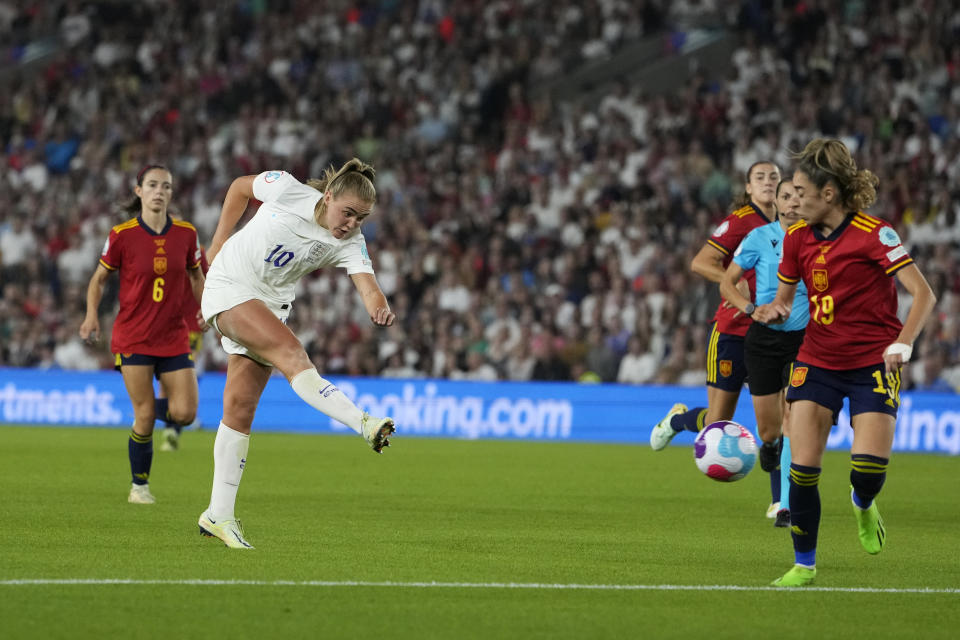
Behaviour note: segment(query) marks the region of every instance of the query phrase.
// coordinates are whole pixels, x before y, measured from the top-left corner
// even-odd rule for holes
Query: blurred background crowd
[[[789,174],[789,153],[819,135],[841,138],[880,179],[880,198],[868,212],[893,223],[939,297],[937,309],[919,341],[903,388],[960,390],[960,8],[955,1],[842,0],[557,0],[177,1],[107,2],[0,0],[0,261],[0,366],[93,369],[111,366],[107,343],[84,345],[76,335],[85,309],[85,288],[110,228],[125,219],[118,206],[131,195],[135,174],[145,163],[165,163],[174,175],[174,209],[210,242],[226,188],[235,176],[282,168],[303,181],[356,155],[378,168],[379,204],[364,229],[379,280],[399,317],[395,327],[375,330],[343,272],[321,271],[302,281],[290,323],[323,374],[498,380],[569,380],[702,385],[710,319],[719,299],[715,286],[690,273],[687,265],[743,188],[745,170],[756,160],[773,159]],[[602,65],[639,41],[656,41],[663,57],[677,55],[683,35],[707,27],[733,35],[737,43],[723,74],[690,67],[679,90],[660,93],[625,79],[602,84],[588,95],[557,99],[557,87],[584,65]],[[210,332],[200,359],[206,369],[224,368],[226,359]],[[115,307],[116,277],[100,310],[107,336]],[[31,61],[42,42],[51,43],[57,54]]]

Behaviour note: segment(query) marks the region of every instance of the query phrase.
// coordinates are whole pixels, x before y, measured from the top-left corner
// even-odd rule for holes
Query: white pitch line
[[[0,580],[0,586],[67,585],[173,585],[196,586],[249,586],[270,587],[283,586],[306,587],[368,587],[393,588],[485,589],[574,590],[612,591],[720,591],[753,592],[773,591],[888,594],[943,594],[960,595],[960,588],[928,588],[808,587],[789,589],[769,586],[715,585],[642,585],[638,584],[512,583],[489,582],[485,583],[450,582],[338,581],[312,580],[300,581],[277,580],[273,581],[260,580],[167,579],[163,580],[137,579],[12,579]]]

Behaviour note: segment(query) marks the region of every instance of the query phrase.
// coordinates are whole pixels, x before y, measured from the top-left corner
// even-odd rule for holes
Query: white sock
[[[245,464],[249,445],[249,435],[241,433],[220,422],[214,445],[214,474],[209,511],[211,516],[218,520],[223,519],[230,520],[235,519],[234,510],[239,485]]]
[[[298,374],[291,379],[290,384],[292,388],[299,397],[316,409],[348,426],[359,434],[361,430],[362,411],[334,385],[320,376],[316,369],[308,369]]]

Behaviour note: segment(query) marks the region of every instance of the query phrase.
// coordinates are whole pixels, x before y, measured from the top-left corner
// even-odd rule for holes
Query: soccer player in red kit
[[[119,311],[113,325],[111,347],[132,403],[135,419],[128,445],[132,482],[128,502],[151,505],[155,500],[149,489],[148,480],[153,456],[152,437],[155,417],[187,425],[194,419],[198,402],[198,387],[188,340],[188,329],[183,317],[183,298],[189,295],[200,301],[204,282],[196,230],[190,223],[174,220],[167,211],[172,195],[172,176],[164,166],[148,165],[137,176],[134,198],[125,208],[138,216],[112,228],[88,287],[86,315],[78,333],[85,340],[98,339],[100,331],[98,310],[107,277],[116,270],[120,273]],[[155,399],[153,377],[159,380],[167,398]]]
[[[888,223],[861,212],[875,201],[877,178],[869,170],[859,170],[847,147],[839,140],[814,139],[796,156],[797,166],[793,179],[803,219],[787,230],[778,276],[781,281],[774,301],[757,309],[754,320],[771,324],[789,316],[797,283],[802,279],[808,289],[810,320],[790,378],[786,400],[791,403],[789,425],[791,435],[790,502],[795,565],[773,585],[795,587],[812,583],[816,575],[815,558],[821,508],[818,487],[823,454],[831,427],[836,423],[844,398],[848,398],[854,437],[851,449],[851,495],[861,546],[870,554],[880,553],[885,541],[885,528],[874,499],[883,486],[892,446],[899,400],[900,366],[910,360],[913,344],[935,305],[935,296],[894,230]],[[898,293],[891,276],[895,276],[914,299],[904,325],[897,319]]]
[[[707,388],[708,406],[689,409],[682,403],[675,404],[661,421],[652,429],[650,437],[651,448],[655,451],[665,448],[676,434],[684,430],[696,432],[715,421],[732,419],[746,378],[746,367],[744,361],[744,337],[751,323],[750,317],[727,303],[722,301],[716,312],[707,350]],[[741,198],[741,206],[721,222],[693,260],[691,268],[694,272],[716,283],[720,282],[742,239],[753,229],[771,223],[776,217],[776,188],[780,181],[780,171],[774,163],[767,161],[755,162],[748,170],[745,192]],[[746,271],[738,286],[744,296],[752,300],[755,287],[755,272],[751,269]]]

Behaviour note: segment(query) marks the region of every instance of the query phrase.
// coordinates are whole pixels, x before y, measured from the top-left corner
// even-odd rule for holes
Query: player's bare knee
[[[196,416],[196,410],[188,407],[176,407],[172,404],[169,408],[168,413],[173,422],[182,425],[188,425],[193,422]]]
[[[153,401],[147,403],[146,402],[137,404],[133,407],[135,419],[139,422],[141,421],[145,422],[149,421],[151,424],[156,418],[155,405]]]
[[[155,413],[152,408],[149,412],[135,412],[135,416],[133,430],[138,434],[147,436],[153,433],[155,418],[156,420]]]
[[[276,368],[289,380],[303,371],[314,367],[302,346],[298,342],[294,345],[284,345],[280,351],[277,358],[273,361]]]
[[[771,442],[777,439],[780,435],[780,428],[779,423],[758,423],[757,428],[760,439],[765,442]]]
[[[240,421],[248,424],[252,423],[253,418],[256,411],[257,404],[257,400],[237,394],[227,394],[224,398],[224,414],[232,416],[235,421]]]

